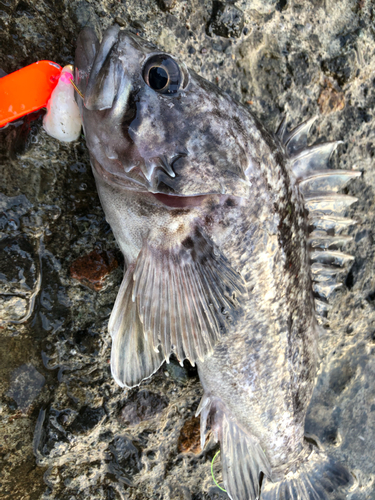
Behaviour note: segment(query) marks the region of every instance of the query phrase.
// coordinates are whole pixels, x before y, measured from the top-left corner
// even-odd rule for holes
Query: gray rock
[[[7,395],[15,401],[18,409],[25,413],[29,410],[30,406],[40,393],[41,390],[45,383],[45,378],[30,364],[25,364],[13,370],[10,377],[11,378],[10,385]]]
[[[212,35],[212,34],[227,38],[232,37],[240,38],[244,25],[244,15],[242,11],[234,5],[222,3],[218,1],[213,1],[213,7],[212,16],[207,28],[207,34]]]

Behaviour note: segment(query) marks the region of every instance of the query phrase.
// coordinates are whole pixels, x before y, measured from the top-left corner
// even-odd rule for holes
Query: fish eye
[[[164,54],[158,54],[150,57],[146,62],[143,69],[143,79],[149,87],[159,93],[169,95],[175,94],[179,91],[185,80],[180,68],[176,61],[169,56]]]

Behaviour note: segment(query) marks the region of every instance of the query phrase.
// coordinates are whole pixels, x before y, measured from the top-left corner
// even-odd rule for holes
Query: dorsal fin
[[[315,213],[309,214],[309,223],[315,230],[333,231],[337,234],[340,234],[342,230],[346,229],[349,225],[354,225],[358,222],[353,219],[319,213]]]
[[[310,250],[311,272],[314,293],[321,299],[316,298],[316,311],[318,315],[326,316],[329,309],[328,300],[332,292],[342,285],[342,281],[347,271],[346,267],[354,260],[352,256],[341,251],[353,239],[349,236],[340,234],[348,227],[357,221],[345,217],[345,213],[349,206],[356,202],[358,198],[339,193],[353,179],[358,177],[362,174],[357,171],[327,169],[328,163],[333,152],[341,141],[329,142],[307,146],[307,136],[316,117],[313,117],[289,132],[286,129],[286,119],[280,124],[277,134],[290,156],[292,169],[301,192],[304,196],[310,230],[308,242]]]
[[[340,235],[330,236],[323,232],[314,231],[309,237],[308,241],[310,248],[314,249],[318,249],[325,250],[332,249],[332,247],[337,247],[341,248],[353,240],[351,236]]]
[[[354,178],[358,177],[362,174],[358,171],[338,170],[329,170],[315,171],[300,180],[299,187],[302,192],[305,196],[312,192],[322,192],[326,193],[331,192],[336,192],[341,189],[345,188],[348,183]]]
[[[314,145],[300,151],[296,154],[291,156],[293,171],[297,178],[305,178],[312,172],[316,170],[321,170],[325,168],[333,152],[342,141],[335,141],[333,142],[328,142]]]
[[[298,151],[307,147],[307,138],[311,128],[311,127],[317,118],[316,116],[302,123],[294,129],[289,132],[285,137],[284,142],[286,148],[289,155],[293,155]]]

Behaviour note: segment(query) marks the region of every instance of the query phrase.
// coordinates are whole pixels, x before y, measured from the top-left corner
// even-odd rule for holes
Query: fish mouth
[[[172,178],[161,169],[156,171],[149,182],[139,168],[133,168],[127,173],[120,163],[116,161],[115,168],[111,169],[103,167],[102,163],[98,161],[91,155],[91,163],[95,177],[99,178],[116,189],[144,194],[149,196],[149,200],[154,199],[157,205],[165,207],[172,210],[185,209],[194,209],[199,208],[207,204],[207,200],[215,200],[220,203],[229,197],[238,199],[248,197],[247,189],[250,188],[246,182],[245,191],[240,178],[233,186],[233,178],[229,179],[229,185],[219,181],[216,186],[208,186],[204,183],[200,186],[196,184],[193,189],[187,189],[183,182],[177,176]]]
[[[95,158],[91,158],[94,173],[100,178],[104,179],[106,182],[116,188],[121,188],[125,190],[151,195],[158,203],[172,209],[176,209],[193,208],[201,206],[207,198],[213,195],[220,195],[221,193],[211,191],[196,193],[179,194],[174,191],[171,185],[165,183],[170,181],[164,177],[165,182],[158,183],[157,186],[152,187],[144,178],[142,174],[134,177],[137,171],[133,170],[126,175],[111,172],[102,166]],[[168,194],[167,190],[171,190]],[[160,188],[162,185],[162,191]]]
[[[151,193],[159,202],[166,206],[170,208],[192,208],[201,206],[204,201],[209,195],[184,196],[180,196],[158,193]]]

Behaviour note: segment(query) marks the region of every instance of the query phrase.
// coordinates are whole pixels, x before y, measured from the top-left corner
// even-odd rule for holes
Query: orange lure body
[[[27,114],[35,111],[46,106],[51,94],[58,82],[62,69],[59,65],[51,61],[39,61],[12,73],[0,79],[0,128],[6,125],[10,122],[18,119]]]

